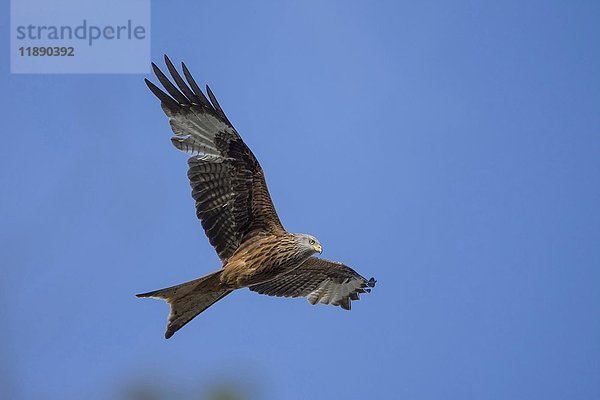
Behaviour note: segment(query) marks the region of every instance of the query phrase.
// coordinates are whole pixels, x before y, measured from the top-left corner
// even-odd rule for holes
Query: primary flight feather
[[[165,62],[174,83],[153,63],[152,67],[164,91],[146,79],[146,84],[159,100],[175,135],[170,139],[176,148],[190,155],[188,174],[197,215],[208,238],[222,262],[222,268],[201,278],[175,286],[138,295],[138,297],[154,297],[166,300],[171,308],[165,337],[168,338],[199,314],[234,290],[246,287],[255,292],[272,296],[293,297],[307,297],[310,303],[333,304],[349,311],[352,300],[358,300],[360,293],[369,292],[376,282],[373,278],[367,280],[346,265],[314,257],[314,253],[322,253],[322,245],[312,235],[288,233],[283,227],[273,205],[260,164],[230,122],[210,89],[206,85],[207,98],[192,77],[186,66],[182,63],[183,78],[166,55]]]

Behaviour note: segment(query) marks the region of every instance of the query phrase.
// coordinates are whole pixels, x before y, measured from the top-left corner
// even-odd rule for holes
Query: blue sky
[[[323,244],[325,257],[346,262],[364,275],[378,278],[378,286],[346,313],[336,307],[311,306],[303,299],[281,300],[240,290],[204,313],[167,342],[163,335],[168,307],[163,302],[136,299],[133,294],[186,281],[218,268],[219,262],[197,222],[186,176],[186,157],[170,146],[170,128],[156,101],[143,84],[144,75],[10,75],[8,58],[1,65],[4,144],[1,148],[0,317],[3,336],[0,346],[0,397],[20,399],[120,399],[124,389],[141,382],[193,393],[222,381],[248,388],[257,399],[342,398],[473,399],[587,399],[600,397],[600,71],[600,5],[596,2],[466,2],[332,1],[309,0],[245,2],[152,2],[152,58],[162,65],[162,53],[187,64],[198,82],[209,82],[232,122],[261,161],[279,215],[289,231],[313,233]],[[1,45],[8,54],[8,33]]]

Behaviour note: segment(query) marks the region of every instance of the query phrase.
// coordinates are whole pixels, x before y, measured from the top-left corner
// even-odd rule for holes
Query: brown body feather
[[[237,289],[265,282],[287,273],[300,266],[312,254],[299,252],[295,237],[287,232],[279,235],[257,235],[243,244],[233,255],[224,266],[221,276],[221,282],[230,288]]]

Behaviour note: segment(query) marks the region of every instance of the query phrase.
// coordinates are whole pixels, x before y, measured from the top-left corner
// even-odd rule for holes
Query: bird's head
[[[301,248],[312,254],[317,253],[322,253],[322,246],[318,240],[313,236],[306,234],[295,234],[296,239]]]

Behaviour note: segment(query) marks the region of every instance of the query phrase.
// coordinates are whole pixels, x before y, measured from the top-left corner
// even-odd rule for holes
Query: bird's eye
[[[314,245],[315,244],[315,240],[314,239],[310,239],[309,242],[310,245]]]

